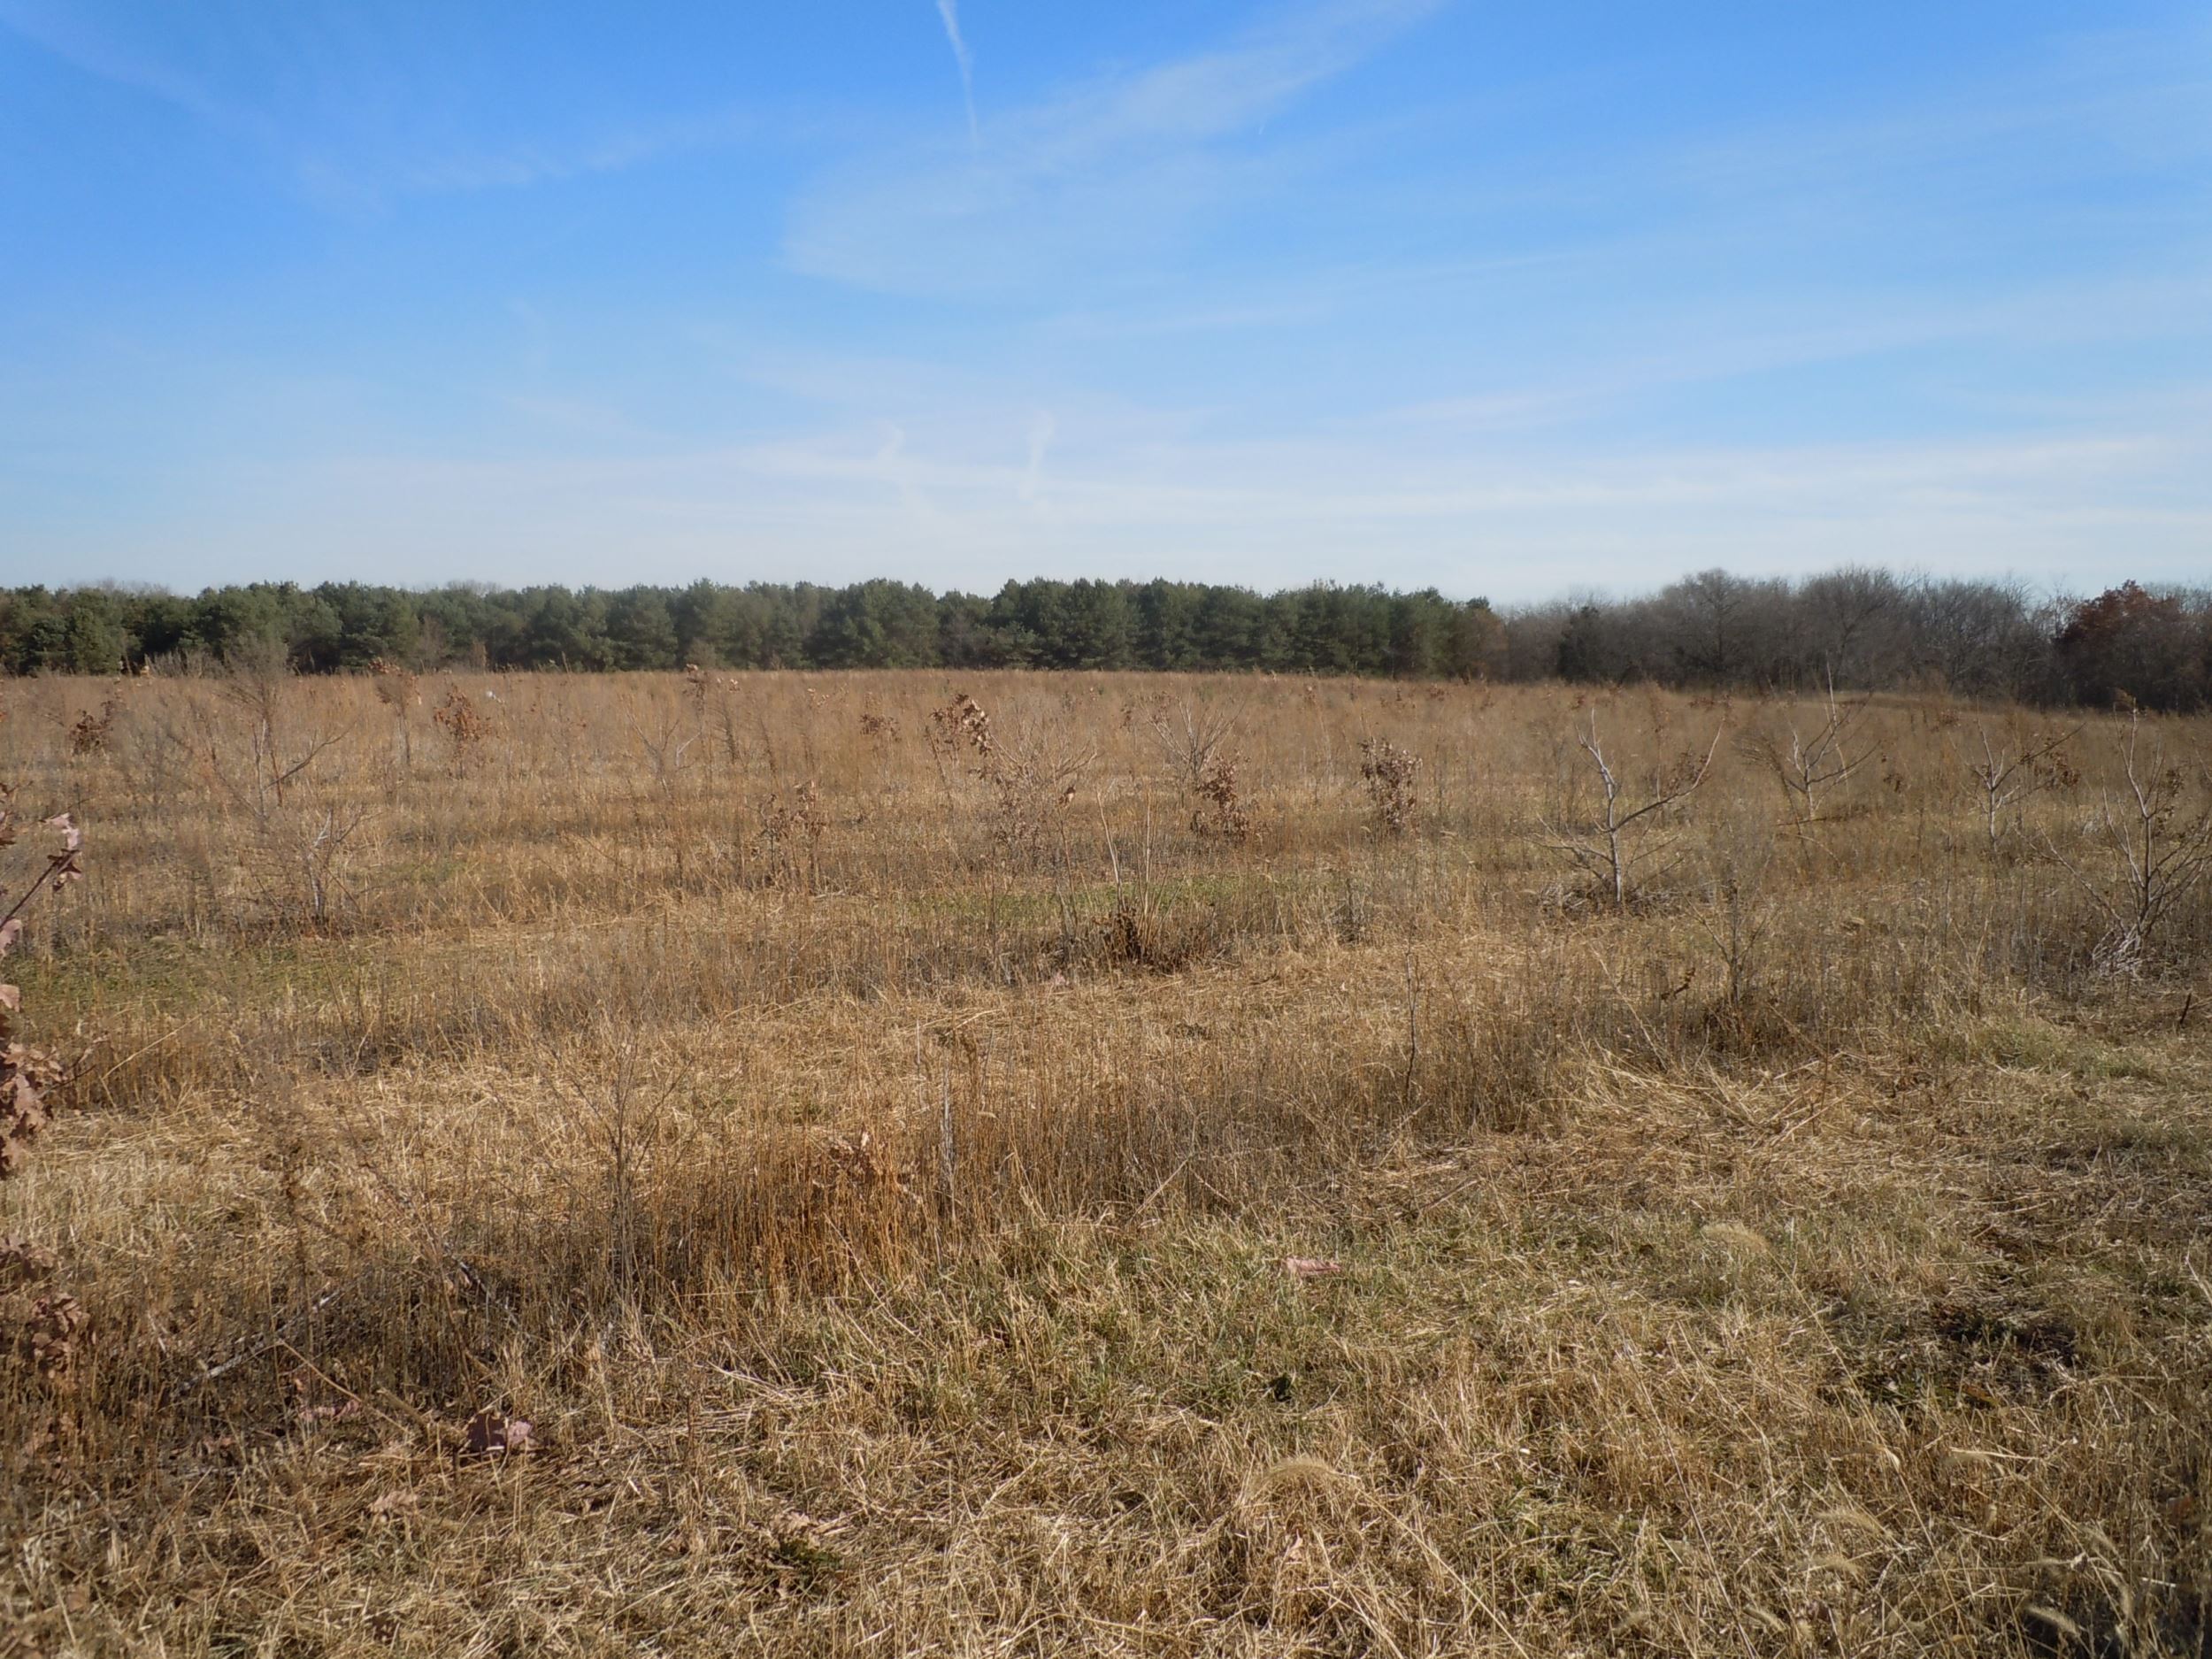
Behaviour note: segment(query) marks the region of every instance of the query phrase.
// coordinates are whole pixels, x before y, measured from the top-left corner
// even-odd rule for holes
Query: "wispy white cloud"
[[[2200,572],[2212,505],[2191,481],[2212,472],[2212,426],[2201,411],[2159,428],[2100,424],[2006,440],[1647,447],[1609,453],[1440,457],[1384,438],[1148,442],[1040,415],[1027,434],[933,426],[926,440],[899,422],[854,423],[763,441],[511,460],[442,458],[366,449],[290,466],[231,458],[196,470],[192,486],[226,497],[222,535],[196,546],[157,517],[123,530],[91,520],[64,529],[107,548],[101,569],[178,580],[181,556],[196,581],[249,572],[279,574],[304,534],[347,569],[363,558],[403,580],[443,580],[461,544],[480,569],[603,582],[609,546],[625,548],[624,573],[641,580],[790,574],[842,580],[887,572],[986,588],[1043,568],[1065,573],[1146,574],[1160,568],[1156,549],[1203,549],[1209,575],[1263,586],[1364,573],[1345,565],[1348,549],[1387,549],[1389,579],[1511,600],[1548,597],[1571,580],[1638,588],[1719,561],[1749,572],[1787,571],[1847,558],[2058,580],[2084,571],[2084,549],[2124,544],[2131,574],[2178,580]],[[144,540],[150,567],[111,557]]]
[[[1048,288],[1055,277],[1114,265],[1178,238],[1211,210],[1235,200],[1264,168],[1237,153],[1232,142],[1435,11],[1442,0],[1336,0],[1283,15],[1232,44],[1137,70],[1110,74],[995,119],[989,145],[963,152],[911,144],[854,162],[818,180],[794,204],[786,236],[786,254],[797,269],[864,288],[976,297]]]
[[[962,88],[971,146],[979,145],[979,133],[974,94],[972,58],[961,29],[956,0],[937,0],[937,9],[949,42],[957,65]]]
[[[1701,387],[1845,365],[1869,358],[1896,359],[1947,350],[1993,352],[2029,360],[2069,348],[2124,349],[2140,342],[2208,335],[2203,319],[2212,315],[2212,261],[2195,273],[2023,284],[2008,291],[1948,298],[1908,294],[1837,296],[1815,306],[1740,302],[1734,306],[1683,303],[1646,319],[1634,338],[1607,338],[1600,349],[1560,357],[1539,377],[1521,365],[1522,378],[1482,385],[1468,391],[1386,407],[1348,419],[1346,425],[1486,431],[1553,426]],[[2104,413],[2147,412],[2163,395],[2140,393],[2107,402]]]
[[[221,95],[205,79],[150,50],[101,28],[88,15],[38,0],[0,0],[0,27],[90,76],[152,96],[224,133],[265,143],[274,136],[273,126],[264,114]]]
[[[318,165],[321,172],[342,180],[357,171],[370,186],[408,195],[463,194],[481,190],[525,188],[582,177],[617,173],[676,157],[728,145],[761,134],[764,125],[756,112],[733,108],[647,122],[578,136],[475,150],[457,149],[365,169],[343,160]]]
[[[1042,486],[1046,455],[1056,434],[1058,423],[1050,411],[1040,410],[1033,418],[1028,433],[1027,460],[1018,493],[1023,501],[1033,503],[1038,499]]]
[[[428,100],[392,105],[387,84],[396,77],[389,59],[407,52],[369,26],[329,27],[305,6],[218,14],[187,7],[126,16],[111,7],[61,5],[54,0],[0,0],[0,27],[88,75],[157,100],[263,157],[315,204],[347,212],[379,208],[402,197],[518,188],[621,171],[760,136],[765,123],[751,110],[726,107],[649,117],[571,118],[541,130],[501,132],[496,122],[433,110]]]

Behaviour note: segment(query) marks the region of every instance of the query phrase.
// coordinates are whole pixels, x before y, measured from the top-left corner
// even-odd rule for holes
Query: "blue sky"
[[[1477,4],[1470,0],[1014,4],[1011,0],[811,0],[805,5],[279,0],[0,0],[0,580],[486,580],[502,582],[899,578],[987,590],[1010,576],[1179,574],[1276,587],[1328,576],[1525,600],[1584,587],[1633,591],[1705,565],[1784,573],[1853,561],[2092,587],[2109,579],[2212,580],[2212,7],[2169,4]]]

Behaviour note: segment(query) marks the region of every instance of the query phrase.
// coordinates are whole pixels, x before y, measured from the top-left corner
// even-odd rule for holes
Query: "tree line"
[[[1179,581],[1016,580],[988,597],[878,580],[836,588],[804,583],[569,589],[458,584],[425,591],[362,583],[231,585],[189,595],[108,586],[0,589],[0,671],[101,673],[282,657],[298,672],[351,672],[379,665],[595,671],[681,668],[1015,667],[1213,671],[1655,684],[1719,689],[1940,687],[1968,695],[2178,710],[2212,706],[2212,593],[2123,584],[2090,598],[2040,597],[2016,583],[1907,577],[1848,567],[1793,581],[1701,572],[1647,596],[1561,602],[1499,612],[1484,601],[1327,583],[1263,595],[1238,586]]]
[[[461,664],[493,669],[665,670],[693,664],[729,668],[969,667],[1271,671],[1422,678],[1479,676],[1499,657],[1500,623],[1484,601],[1455,602],[1435,593],[1325,585],[1263,595],[1242,588],[1199,582],[1011,581],[990,598],[880,580],[835,588],[804,583],[571,589],[555,585],[507,590],[471,584],[420,591],[358,583],[260,583],[210,589],[195,597],[110,588],[13,589],[0,595],[0,665],[11,672],[110,672],[161,659],[230,661],[243,652],[281,649],[300,672],[357,672],[379,662],[419,669]]]

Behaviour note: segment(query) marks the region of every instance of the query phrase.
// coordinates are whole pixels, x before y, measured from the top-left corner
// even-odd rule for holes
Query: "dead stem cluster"
[[[0,1294],[66,1283],[71,1325],[0,1348],[0,1654],[2203,1654],[2212,1638],[2212,724],[2140,716],[2049,727],[2009,710],[1897,696],[1723,704],[1671,694],[1069,674],[288,677],[244,669],[227,678],[12,686],[0,768],[25,816],[73,812],[98,856],[14,939],[22,1040],[65,1061],[63,1106],[0,1199]],[[0,856],[10,894],[36,872],[30,841]]]

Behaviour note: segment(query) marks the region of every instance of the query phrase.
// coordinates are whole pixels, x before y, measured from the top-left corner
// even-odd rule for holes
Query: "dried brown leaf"
[[[477,1457],[518,1455],[535,1449],[534,1425],[527,1419],[508,1417],[488,1407],[475,1414],[465,1426],[462,1455]]]
[[[58,1260],[52,1252],[18,1237],[0,1238],[0,1293],[43,1280],[58,1269]]]

